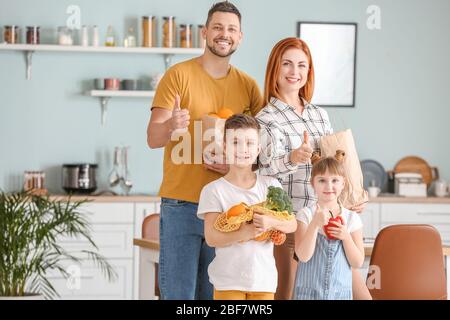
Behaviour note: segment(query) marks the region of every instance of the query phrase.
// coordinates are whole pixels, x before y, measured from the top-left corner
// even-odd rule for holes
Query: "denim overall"
[[[293,296],[295,300],[352,300],[352,271],[345,254],[342,241],[329,239],[324,235],[318,233],[317,237],[315,250],[313,255],[307,263],[299,263],[296,278]]]

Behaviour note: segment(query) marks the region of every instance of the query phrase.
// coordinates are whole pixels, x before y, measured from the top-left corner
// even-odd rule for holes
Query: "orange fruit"
[[[221,118],[216,114],[217,113],[211,112],[207,114],[209,115],[209,116],[217,118]]]
[[[280,231],[277,230],[273,232],[271,236],[271,239],[275,246],[276,245],[280,245],[284,243],[286,239],[286,234]]]
[[[226,216],[227,218],[232,217],[238,216],[242,214],[246,213],[246,209],[245,205],[241,203],[242,204],[235,205],[233,206],[227,211]]]
[[[221,108],[217,113],[218,116],[223,119],[227,119],[235,114],[234,113],[232,110],[231,110],[227,108]]]

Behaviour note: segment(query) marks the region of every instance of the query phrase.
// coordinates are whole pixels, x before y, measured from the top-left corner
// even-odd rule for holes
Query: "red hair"
[[[277,43],[272,50],[267,65],[265,78],[264,97],[264,105],[268,104],[271,97],[274,97],[280,99],[280,94],[277,82],[280,72],[281,60],[284,53],[289,49],[296,48],[302,50],[307,56],[309,67],[306,84],[299,90],[299,97],[304,99],[308,102],[311,102],[314,89],[314,70],[312,58],[309,47],[307,45],[303,40],[293,37],[282,39]]]

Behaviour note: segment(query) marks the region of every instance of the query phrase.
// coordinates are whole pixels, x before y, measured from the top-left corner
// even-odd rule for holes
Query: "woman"
[[[311,158],[313,150],[320,150],[319,140],[321,136],[333,133],[327,112],[323,109],[310,103],[313,95],[314,87],[314,69],[310,50],[305,42],[297,38],[286,38],[277,43],[270,54],[265,77],[264,100],[264,107],[256,116],[262,128],[262,151],[259,158],[261,174],[275,176],[281,180],[284,189],[288,192],[292,199],[295,212],[310,205],[316,201],[310,181],[311,175]],[[294,259],[294,235],[290,234],[284,245],[275,247],[275,256],[279,273],[277,294],[275,299],[290,299],[294,285],[297,263]],[[369,292],[358,270],[352,270],[353,294],[355,299],[371,299]],[[348,209],[359,213],[364,209],[364,205]]]

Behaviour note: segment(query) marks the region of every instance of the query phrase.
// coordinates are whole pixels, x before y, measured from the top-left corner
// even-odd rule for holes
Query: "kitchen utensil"
[[[368,192],[370,197],[373,198],[377,197],[379,194],[381,190],[380,188],[375,186],[370,186],[372,187],[368,187]]]
[[[385,190],[386,186],[387,178],[387,174],[383,166],[377,161],[368,159],[369,160],[361,160],[361,167],[363,174],[363,185],[366,190],[371,186],[379,187],[381,190]],[[372,181],[376,181],[373,183],[371,184]]]
[[[119,172],[120,158],[121,154],[119,146],[115,148],[114,157],[114,165],[112,170],[109,176],[109,183],[111,187],[114,187],[118,185],[121,179]]]
[[[436,180],[434,184],[434,192],[437,197],[443,197],[447,196],[449,192],[448,193],[449,186],[447,182],[443,180]]]
[[[150,90],[156,90],[157,87],[163,75],[164,74],[159,73],[151,76],[149,86],[150,84]]]
[[[137,90],[138,84],[137,80],[131,79],[124,79],[126,80],[122,80],[122,88],[125,90]]]
[[[96,172],[98,165],[96,164],[78,163],[76,164],[64,164],[62,168],[62,185],[64,190],[69,193],[80,193],[87,194],[91,193],[95,191],[97,187],[96,180]]]
[[[415,156],[410,156],[403,158],[397,162],[394,168],[395,173],[409,172],[413,172],[420,173],[423,179],[423,182],[429,186],[433,180],[437,179],[439,175],[437,168],[429,166],[427,162],[423,159],[419,157]]]
[[[104,84],[106,90],[120,90],[120,80],[116,78],[106,78],[108,79],[104,79]]]
[[[427,197],[427,187],[425,183],[423,183],[422,174],[413,172],[408,173],[407,171],[402,173],[397,173],[395,176],[395,190],[397,194],[401,196],[420,197]]]
[[[125,147],[122,149],[123,161],[123,170],[122,183],[122,187],[126,195],[128,195],[133,185],[131,178],[131,175],[129,171],[128,162],[128,155],[129,147]]]

